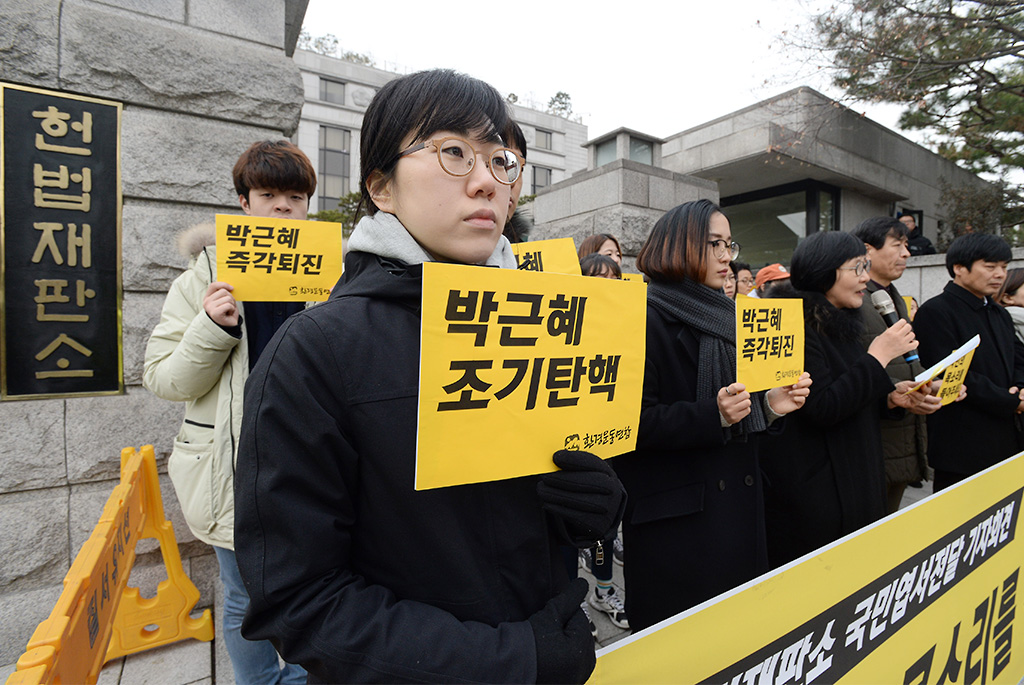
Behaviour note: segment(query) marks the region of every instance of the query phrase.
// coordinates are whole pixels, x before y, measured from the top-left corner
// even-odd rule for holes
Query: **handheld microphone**
[[[898,322],[900,318],[896,311],[895,306],[891,297],[885,290],[877,290],[870,295],[872,305],[881,316],[887,327],[891,327]],[[903,359],[909,363],[920,360],[916,350],[912,350],[903,354]]]

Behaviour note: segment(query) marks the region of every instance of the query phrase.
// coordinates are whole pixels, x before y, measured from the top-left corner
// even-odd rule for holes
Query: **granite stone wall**
[[[122,240],[124,396],[0,403],[0,628],[0,673],[9,672],[38,622],[47,616],[59,594],[64,574],[101,513],[103,503],[117,482],[120,448],[153,443],[157,453],[165,508],[179,540],[184,566],[202,592],[201,606],[213,604],[217,566],[209,547],[190,536],[165,473],[165,462],[182,417],[182,406],[158,399],[140,386],[145,343],[159,316],[165,291],[187,262],[173,247],[176,234],[196,222],[212,220],[215,213],[239,211],[229,172],[240,153],[255,140],[292,136],[298,124],[303,99],[300,72],[290,58],[307,0],[4,0],[0,16],[0,80],[124,102],[121,136],[123,204]],[[164,575],[154,540],[139,546],[140,556],[133,577],[149,595]]]

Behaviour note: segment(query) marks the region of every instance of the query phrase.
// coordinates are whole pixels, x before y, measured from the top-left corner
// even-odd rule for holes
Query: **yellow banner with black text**
[[[946,683],[1019,683],[1024,675],[1024,653],[1013,642],[1016,600],[1024,543],[1017,537],[1024,480],[1024,452],[894,515],[679,615],[601,650],[591,682],[602,684],[648,682],[727,683],[731,685],[837,683],[899,683],[919,685]]]

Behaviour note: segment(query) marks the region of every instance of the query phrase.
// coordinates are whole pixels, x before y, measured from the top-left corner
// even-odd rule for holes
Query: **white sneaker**
[[[588,621],[592,635],[595,640],[597,639],[598,633],[596,626],[591,617],[585,601],[580,605]]]
[[[594,593],[589,596],[589,602],[591,606],[606,614],[612,622],[618,627],[625,629],[629,629],[629,625],[623,602],[620,597],[616,594],[613,587],[607,594],[600,593],[595,589]]]

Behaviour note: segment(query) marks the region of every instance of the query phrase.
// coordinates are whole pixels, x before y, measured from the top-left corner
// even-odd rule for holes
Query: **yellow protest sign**
[[[577,252],[572,238],[560,238],[538,241],[515,243],[511,246],[520,270],[580,275],[581,273]]]
[[[286,301],[301,302],[326,300],[341,274],[343,261],[341,225],[337,223],[234,215],[216,215],[217,278],[234,286],[233,295],[237,301]]]
[[[736,299],[737,360],[737,380],[746,385],[747,391],[754,392],[795,383],[803,371],[804,359],[804,326],[802,301],[798,299],[764,299],[741,297]]]
[[[1024,542],[1017,537],[1024,486],[1024,457],[1023,453],[783,567],[599,651],[597,665],[590,682],[599,685],[646,683],[815,684],[828,683],[901,683],[921,685],[944,683],[1019,683],[1024,675],[1024,651],[1019,643],[1020,625],[1013,629]]]
[[[906,309],[908,316],[912,318],[911,314],[912,310],[912,306],[913,296],[901,296],[904,301]]]
[[[581,449],[607,458],[635,449],[644,367],[646,320],[646,288],[605,279],[435,263],[424,263],[417,449],[416,490],[497,480],[553,471],[552,453],[560,449]]]
[[[624,280],[642,283],[646,285],[643,274],[623,273],[621,278]]]
[[[943,359],[917,375],[914,379],[917,384],[903,394],[917,391],[926,383],[936,377],[944,370],[960,362],[969,355],[973,356],[973,351],[980,343],[980,335],[975,335],[963,345],[952,352]],[[951,385],[947,392],[955,392],[951,401],[955,400],[959,393],[959,385],[954,390]],[[959,378],[959,383],[962,385],[966,372],[966,366],[969,365],[969,360],[963,367],[963,373]]]
[[[968,354],[946,368],[938,394],[942,401],[942,406],[945,406],[955,401],[958,397],[969,367],[974,355],[974,348]]]

